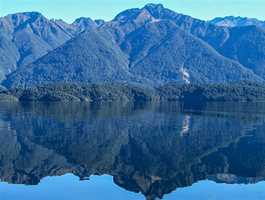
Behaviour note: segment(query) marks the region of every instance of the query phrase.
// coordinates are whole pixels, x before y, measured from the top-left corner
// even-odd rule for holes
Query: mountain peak
[[[31,11],[33,12],[23,12],[12,14],[6,16],[6,18],[17,19],[30,19],[28,18],[32,19],[43,18],[41,17],[45,18],[44,17],[41,13],[36,11]]]
[[[18,13],[10,14],[0,18],[0,26],[6,31],[10,34],[17,30],[25,28],[29,26],[29,24],[36,24],[36,22],[42,23],[46,23],[48,20],[47,18],[40,13],[38,12],[20,12]]]
[[[144,7],[140,8],[135,8],[126,10],[122,12],[115,17],[114,21],[117,21],[124,22],[137,20],[135,21],[148,21],[154,19],[158,19],[162,17],[162,19],[167,10],[162,4],[158,4],[148,3],[150,4],[146,4]]]
[[[41,13],[37,12],[19,12],[21,13],[10,14],[2,18],[1,19],[12,26],[16,27],[21,25],[22,24],[26,23],[24,22],[31,23],[35,21],[40,19],[42,20],[46,20],[46,19]]]
[[[78,27],[79,31],[80,32],[84,31],[88,29],[96,27],[96,24],[91,18],[87,17],[79,17],[81,18],[77,18],[72,24],[73,25],[77,27]]]
[[[164,8],[163,4],[158,4],[150,3],[148,4],[147,4],[143,7],[146,9],[151,9],[149,10],[154,9],[164,9]]]
[[[43,16],[40,12],[36,11],[31,11],[33,12],[23,12],[19,14],[25,15],[31,17],[43,17]]]
[[[81,18],[77,18],[74,22],[75,23],[85,22],[89,22],[93,21],[91,18],[87,17],[79,17]]]

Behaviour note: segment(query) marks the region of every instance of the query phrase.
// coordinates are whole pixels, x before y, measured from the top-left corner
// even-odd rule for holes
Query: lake
[[[77,103],[8,103],[2,102],[0,108],[0,200],[83,200],[87,199],[100,200],[110,199],[117,200],[153,200],[157,199],[174,200],[243,200],[265,200],[265,104],[259,103],[218,103],[191,105],[176,103],[134,103],[130,104],[116,103],[107,103],[99,105],[93,105]]]

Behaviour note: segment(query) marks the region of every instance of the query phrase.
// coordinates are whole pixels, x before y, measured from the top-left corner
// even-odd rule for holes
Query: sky
[[[161,3],[165,6],[177,12],[193,16],[194,17],[206,20],[221,16],[240,16],[256,18],[261,20],[265,20],[265,14],[264,10],[265,6],[265,0],[150,0],[78,0],[0,0],[0,16],[4,16],[13,13],[31,11],[37,11],[49,18],[62,19],[68,22],[72,22],[79,17],[90,17],[93,19],[101,19],[110,20],[115,17],[118,13],[126,9],[131,8],[142,7],[148,3]]]

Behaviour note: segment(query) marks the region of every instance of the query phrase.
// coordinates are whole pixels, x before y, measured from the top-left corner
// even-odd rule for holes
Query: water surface
[[[99,200],[112,199],[118,200],[163,199],[167,200],[180,199],[198,200],[203,199],[260,200],[265,199],[265,104],[225,104],[219,103],[202,105],[164,104],[111,104],[97,105],[52,103],[48,104],[40,103],[0,103],[0,200],[7,200],[55,200],[60,199],[69,200],[76,199],[80,200],[91,199]]]

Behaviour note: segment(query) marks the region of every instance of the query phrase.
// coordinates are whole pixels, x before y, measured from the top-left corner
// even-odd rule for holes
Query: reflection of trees
[[[0,138],[1,142],[0,165],[0,179],[11,183],[36,184],[44,177],[58,175],[71,172],[82,178],[95,174],[108,174],[113,176],[116,184],[128,190],[144,193],[149,199],[162,196],[180,187],[188,186],[197,181],[209,178],[218,181],[231,183],[242,182],[253,182],[264,179],[264,171],[265,153],[264,143],[265,139],[262,133],[264,121],[262,107],[255,105],[230,106],[218,105],[204,105],[196,108],[185,105],[121,105],[51,104],[47,105],[41,104],[29,104],[25,105],[15,104],[9,104],[1,107],[0,112]],[[247,117],[244,112],[248,112]],[[181,134],[185,130],[185,134]]]

